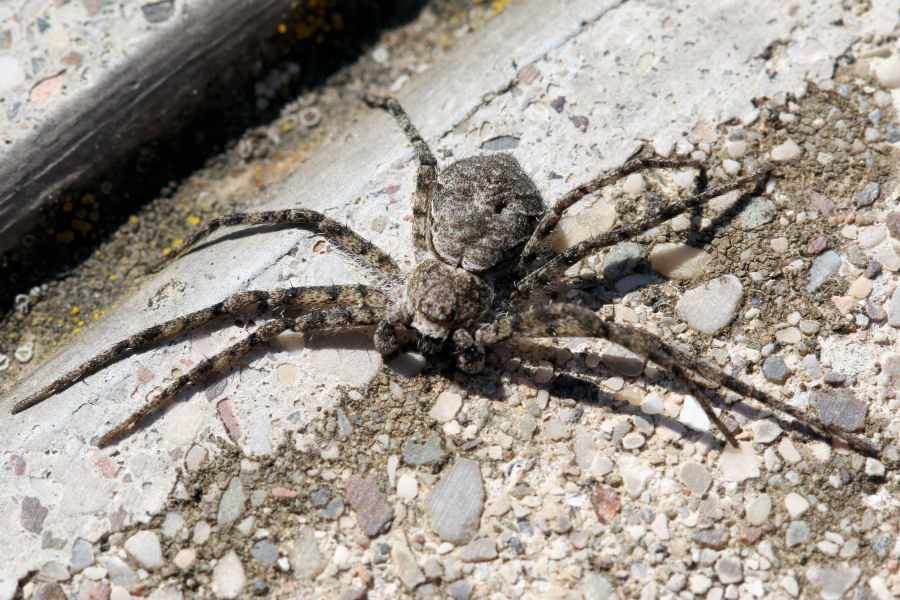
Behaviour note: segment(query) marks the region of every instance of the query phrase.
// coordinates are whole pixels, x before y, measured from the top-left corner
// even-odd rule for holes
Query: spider
[[[636,158],[603,173],[569,191],[545,212],[539,190],[512,155],[505,153],[481,154],[456,161],[439,171],[434,155],[396,98],[364,95],[367,105],[386,110],[398,123],[412,147],[418,168],[412,212],[414,247],[418,264],[405,273],[388,254],[340,223],[312,210],[296,209],[228,215],[215,218],[151,268],[151,272],[183,254],[220,227],[244,225],[288,225],[320,234],[378,285],[338,285],[240,292],[211,306],[146,329],[118,343],[15,405],[12,412],[18,413],[67,388],[129,352],[198,327],[218,317],[250,309],[301,308],[300,316],[274,318],[220,353],[202,361],[158,392],[141,408],[100,437],[98,445],[104,447],[129,434],[142,423],[161,412],[183,388],[202,379],[208,372],[222,369],[252,349],[287,330],[298,332],[372,327],[375,349],[386,357],[398,352],[403,344],[413,340],[430,355],[444,348],[454,353],[460,370],[475,374],[484,368],[486,348],[515,336],[604,338],[653,361],[676,377],[698,401],[729,443],[737,446],[735,434],[720,420],[692,377],[697,375],[794,417],[818,435],[839,437],[863,453],[877,454],[876,448],[863,437],[807,417],[803,412],[636,327],[607,321],[584,305],[536,301],[542,291],[572,265],[603,248],[631,238],[729,191],[763,183],[773,170],[766,165],[745,176],[651,211],[645,218],[589,238],[554,256],[548,252],[552,233],[564,211],[589,194],[640,170],[695,168],[706,181],[701,163],[687,159]]]

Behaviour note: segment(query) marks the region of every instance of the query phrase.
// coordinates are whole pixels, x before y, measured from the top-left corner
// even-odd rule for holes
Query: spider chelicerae
[[[274,318],[219,354],[205,359],[154,395],[143,407],[99,438],[100,447],[113,443],[164,409],[185,386],[201,380],[208,372],[223,369],[253,348],[288,330],[303,332],[373,327],[375,349],[387,357],[411,341],[432,354],[446,347],[454,353],[461,371],[477,374],[484,367],[486,347],[513,337],[602,337],[649,359],[674,375],[699,403],[730,444],[737,446],[735,435],[719,418],[693,378],[698,376],[788,414],[819,435],[839,437],[863,453],[876,454],[878,450],[865,438],[806,416],[803,412],[636,327],[607,321],[584,305],[539,301],[545,288],[563,275],[566,269],[601,249],[633,237],[727,192],[765,182],[773,169],[766,165],[747,175],[654,210],[645,218],[584,240],[555,256],[548,252],[554,230],[563,213],[582,198],[633,173],[648,169],[698,169],[704,182],[703,164],[689,159],[638,158],[602,173],[568,192],[546,211],[539,190],[511,154],[497,153],[463,158],[438,171],[436,158],[395,98],[365,95],[367,105],[384,109],[396,119],[412,146],[418,167],[413,209],[413,238],[418,264],[407,274],[389,255],[342,224],[312,210],[298,209],[226,215],[212,220],[154,266],[151,271],[181,255],[220,227],[244,225],[286,225],[308,230],[324,237],[377,285],[337,285],[240,292],[216,304],[141,331],[120,342],[14,405],[13,412],[20,412],[65,389],[127,353],[154,342],[192,330],[220,316],[253,309],[300,308],[300,316]]]

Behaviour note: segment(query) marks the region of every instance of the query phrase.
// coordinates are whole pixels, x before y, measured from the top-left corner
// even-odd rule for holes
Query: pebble
[[[835,425],[849,431],[858,431],[864,429],[867,413],[867,404],[857,399],[852,391],[845,389],[838,389],[834,390],[813,390],[810,399],[811,403],[817,410],[820,421],[827,425]]]
[[[189,568],[196,558],[197,552],[192,548],[183,548],[178,551],[172,561],[179,569],[185,570]]]
[[[604,258],[602,272],[604,278],[614,280],[620,279],[625,276],[633,272],[636,268],[647,255],[647,251],[642,245],[632,242],[622,242],[613,246]]]
[[[224,525],[233,522],[240,518],[244,510],[244,504],[246,500],[246,495],[239,477],[233,477],[228,486],[223,494],[219,504],[217,516],[217,524]]]
[[[95,560],[92,544],[83,538],[77,538],[73,544],[71,557],[69,567],[70,572],[77,573],[93,564]]]
[[[668,278],[677,280],[695,278],[706,272],[706,268],[712,258],[710,254],[701,249],[684,244],[668,243],[658,243],[650,250],[649,259],[652,266],[656,271]]]
[[[884,321],[888,316],[887,312],[879,305],[867,300],[865,304],[865,313],[872,321],[879,322]]]
[[[376,537],[386,530],[394,517],[393,509],[387,503],[376,481],[371,478],[355,478],[348,481],[346,487],[346,498],[357,515],[357,521],[364,534],[371,538]]]
[[[409,547],[405,534],[398,529],[392,533],[390,548],[391,561],[394,569],[404,586],[411,590],[415,588],[426,581],[425,575],[419,566]]]
[[[779,343],[792,345],[798,343],[803,339],[800,330],[795,327],[787,327],[776,331],[775,338]]]
[[[806,248],[805,252],[808,254],[813,255],[819,254],[828,248],[828,239],[823,236],[819,236],[811,241]]]
[[[459,548],[458,555],[463,562],[479,562],[493,560],[497,558],[498,554],[494,540],[485,538],[481,538]]]
[[[632,352],[631,351],[616,344],[610,344],[606,351],[602,354],[601,359],[604,364],[625,376],[634,377],[640,375],[643,371],[645,363],[645,358]]]
[[[644,188],[644,181],[643,176],[639,173],[632,173],[626,177],[622,185],[622,188],[625,193],[636,197]]]
[[[724,448],[721,454],[720,465],[724,478],[731,481],[739,482],[760,476],[759,461],[759,457],[751,444],[747,442],[739,442],[739,446],[736,448],[727,443]]]
[[[796,546],[808,542],[811,536],[811,530],[809,525],[804,521],[793,521],[788,525],[786,533],[786,543],[788,547]]]
[[[882,225],[872,225],[859,228],[857,240],[860,247],[865,248],[873,248],[886,238],[886,231]]]
[[[160,528],[160,532],[163,536],[171,538],[178,534],[185,526],[185,519],[175,512],[168,512],[164,518],[163,522]]]
[[[778,355],[773,354],[766,358],[763,365],[763,374],[768,381],[782,385],[786,382],[791,373],[789,369],[782,358]]]
[[[820,326],[819,322],[814,320],[808,319],[804,319],[799,322],[798,327],[801,333],[808,335],[812,335],[818,332]]]
[[[713,478],[706,467],[696,462],[688,462],[683,465],[679,471],[679,477],[682,482],[694,496],[700,497],[708,490]]]
[[[725,556],[718,560],[715,565],[715,570],[720,582],[727,584],[738,583],[743,580],[743,570],[741,561],[738,558],[730,556]]]
[[[891,89],[900,87],[900,55],[894,54],[875,63],[873,71],[876,77],[885,88]]]
[[[641,410],[648,415],[657,415],[663,413],[663,399],[654,393],[650,393],[645,395],[641,402]]]
[[[752,525],[759,526],[764,524],[767,520],[771,511],[772,504],[770,496],[764,492],[748,504],[746,508],[746,514],[748,522]]]
[[[432,527],[441,539],[459,545],[466,544],[474,538],[478,530],[483,509],[485,493],[479,463],[471,459],[459,459],[452,467],[446,470],[432,490],[426,502],[426,507]]]
[[[460,580],[462,581],[456,581],[447,588],[447,594],[454,600],[470,600],[475,585],[470,582]]]
[[[397,482],[397,497],[403,500],[409,501],[414,499],[418,493],[418,483],[414,475],[408,474],[402,474]]]
[[[420,466],[434,463],[439,461],[444,457],[445,453],[442,447],[442,439],[440,435],[434,432],[430,432],[427,440],[423,443],[412,441],[407,441],[403,448],[402,453],[404,461],[408,464]]]
[[[677,304],[676,309],[681,316],[692,328],[707,334],[713,334],[726,326],[733,318],[743,290],[742,285],[736,276],[730,274],[711,281],[703,285],[685,292]]]
[[[682,423],[695,431],[708,432],[711,424],[709,418],[694,396],[686,395],[684,399],[678,419]]]
[[[625,435],[622,439],[622,444],[623,448],[627,450],[631,450],[639,448],[643,446],[645,442],[644,436],[637,432],[633,432]]]
[[[651,529],[659,540],[664,541],[670,539],[670,533],[668,525],[668,520],[665,514],[659,511],[651,524]]]
[[[162,567],[164,563],[159,536],[155,531],[144,530],[136,533],[127,539],[123,545],[128,554],[144,568],[148,570],[154,570]]]
[[[771,222],[777,213],[777,207],[773,201],[765,197],[757,196],[749,201],[735,220],[735,226],[739,229],[747,231],[759,228]]]
[[[303,527],[293,539],[289,540],[286,545],[287,557],[296,578],[313,580],[326,568],[328,561],[320,551],[314,531],[309,527]]]
[[[900,239],[900,212],[891,212],[886,215],[885,220],[886,224],[891,236],[896,239]]]
[[[419,353],[409,352],[405,352],[400,354],[387,364],[393,371],[406,378],[411,378],[416,376],[427,366],[427,362],[425,356]]]
[[[620,457],[618,461],[619,473],[622,478],[626,492],[633,498],[640,496],[648,482],[654,476],[654,470],[650,468],[648,461],[631,455],[625,455]]]
[[[855,198],[857,207],[860,208],[871,206],[878,197],[880,190],[880,186],[876,181],[871,183],[867,183],[856,195]]]
[[[703,546],[717,550],[721,550],[726,547],[730,538],[730,534],[728,530],[719,528],[704,530],[698,531],[692,535],[692,540]]]
[[[100,566],[106,569],[108,577],[113,584],[120,586],[128,586],[135,580],[135,572],[122,560],[118,556],[100,556],[97,560]]]
[[[889,325],[896,327],[900,327],[900,285],[893,292],[888,306],[887,315]]]
[[[815,259],[810,270],[810,282],[806,287],[806,291],[811,293],[820,287],[825,280],[837,273],[841,265],[841,258],[835,251],[831,250],[824,253]]]
[[[219,561],[213,570],[212,577],[212,589],[216,597],[229,599],[238,597],[246,584],[246,577],[242,563],[234,550],[229,550]]]
[[[274,564],[280,556],[277,549],[269,540],[265,539],[257,542],[250,548],[250,555],[254,558],[267,565]]]
[[[867,457],[865,465],[865,472],[867,476],[874,477],[883,477],[886,471],[884,464],[872,457]]]
[[[448,391],[444,391],[439,394],[429,412],[429,416],[440,423],[444,423],[450,420],[456,415],[462,404],[462,398],[460,394]]]
[[[615,223],[617,216],[616,209],[610,202],[601,199],[585,205],[581,211],[577,212],[570,211],[564,214],[557,225],[552,246],[552,250],[556,253],[564,252],[568,248],[592,236],[609,231]]]
[[[776,421],[772,419],[764,419],[753,423],[751,427],[754,435],[754,440],[758,443],[768,444],[777,439],[782,432],[782,429]]]
[[[791,492],[785,497],[784,502],[787,510],[792,519],[795,519],[804,513],[809,508],[810,504],[808,500],[802,496],[794,492]]]
[[[782,162],[790,161],[800,156],[802,149],[790,137],[788,140],[772,149],[771,154],[771,159],[775,161]]]
[[[839,600],[845,597],[846,593],[853,587],[860,576],[861,570],[857,567],[837,564],[824,566],[812,565],[806,570],[806,578],[819,589],[822,600]]]

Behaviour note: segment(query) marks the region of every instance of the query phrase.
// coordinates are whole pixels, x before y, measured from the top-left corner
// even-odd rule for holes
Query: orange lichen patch
[[[133,215],[129,217],[129,223],[132,224],[137,224],[139,220],[137,216]]]
[[[75,238],[74,234],[71,230],[67,230],[56,235],[57,242],[62,243],[71,243]]]
[[[94,195],[89,193],[88,193],[84,195],[83,195],[80,201],[83,204],[92,204],[94,203],[96,199]]]
[[[93,226],[89,222],[79,219],[74,219],[72,222],[72,227],[80,232],[80,233],[85,234],[92,230]]]

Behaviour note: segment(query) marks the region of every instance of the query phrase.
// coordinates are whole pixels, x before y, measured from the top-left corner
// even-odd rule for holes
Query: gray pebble
[[[738,583],[743,580],[743,576],[742,563],[737,557],[725,556],[715,563],[715,571],[720,581],[725,584]]]
[[[786,382],[791,373],[781,357],[777,355],[772,355],[765,359],[763,366],[763,373],[768,381],[782,385]]]
[[[806,572],[806,576],[813,585],[819,588],[822,600],[839,600],[845,596],[846,592],[850,590],[859,578],[861,570],[857,567],[844,566],[838,564],[834,565],[822,566],[814,565],[809,567]]]
[[[733,319],[743,288],[737,277],[731,274],[710,281],[703,285],[685,292],[676,306],[676,310],[692,328],[707,334],[715,333],[727,325]]]
[[[220,501],[217,516],[217,523],[220,525],[228,524],[238,519],[242,515],[246,498],[240,479],[233,476]]]
[[[407,442],[402,451],[404,462],[413,465],[425,465],[437,462],[444,457],[444,452],[442,448],[442,439],[440,435],[431,431],[427,440],[423,443],[419,443],[412,441]]]
[[[617,280],[633,272],[640,263],[647,255],[647,251],[642,245],[632,242],[622,242],[612,247],[607,254],[604,260],[603,267],[603,276],[608,279],[613,280]]]
[[[831,250],[824,253],[815,259],[810,270],[810,282],[806,287],[806,292],[812,292],[822,285],[826,279],[837,273],[841,265],[841,258],[835,251]]]
[[[736,227],[743,230],[751,230],[762,226],[772,221],[777,211],[775,203],[771,200],[762,196],[758,196],[749,201],[746,206],[738,216],[735,222]]]
[[[804,521],[794,521],[789,524],[786,533],[786,543],[788,547],[790,547],[805,543],[810,540],[811,533],[810,526]]]
[[[97,559],[98,564],[107,570],[108,576],[111,582],[117,585],[125,587],[131,584],[135,578],[135,573],[126,563],[116,556],[107,555],[109,556],[102,556]]]
[[[268,539],[264,539],[257,542],[251,547],[250,552],[251,556],[263,563],[269,565],[274,563],[277,561],[279,554],[277,549]]]
[[[498,554],[494,540],[486,538],[481,538],[461,547],[458,553],[459,558],[464,562],[479,562],[493,560],[497,558]]]
[[[865,313],[872,321],[879,322],[884,321],[888,316],[886,311],[879,305],[874,303],[870,300],[867,300],[865,306]]]
[[[475,586],[471,582],[465,581],[458,581],[447,587],[447,595],[456,600],[469,600]]]
[[[602,356],[601,359],[605,365],[615,370],[625,376],[634,377],[640,375],[643,371],[645,360],[644,358],[616,344],[611,344],[607,350]]]
[[[876,182],[865,184],[865,186],[856,195],[856,203],[859,208],[870,206],[874,203],[878,196],[880,191],[880,185]]]
[[[729,531],[724,529],[716,528],[715,529],[703,530],[693,533],[692,540],[703,546],[716,550],[722,550],[727,546],[730,536]]]
[[[887,313],[888,323],[894,327],[900,327],[900,286],[898,286],[892,294]]]
[[[473,539],[478,530],[483,509],[485,492],[479,462],[469,459],[460,459],[444,473],[433,489],[426,502],[426,506],[433,529],[442,539],[458,545],[466,543]]]
[[[92,544],[83,538],[77,538],[73,544],[72,549],[72,554],[69,567],[70,572],[77,573],[94,563],[95,559]]]
[[[695,462],[688,462],[682,466],[679,472],[679,477],[686,487],[691,491],[692,495],[699,497],[705,493],[711,484],[712,478],[705,466]]]
[[[867,413],[867,407],[865,403],[857,399],[851,390],[844,389],[835,390],[816,390],[812,392],[810,400],[817,410],[820,421],[827,425],[835,425],[849,431],[858,431],[864,429]]]
[[[302,579],[313,579],[324,570],[328,562],[320,550],[313,530],[309,527],[303,527],[294,538],[288,541],[286,550],[287,556],[295,577]]]

